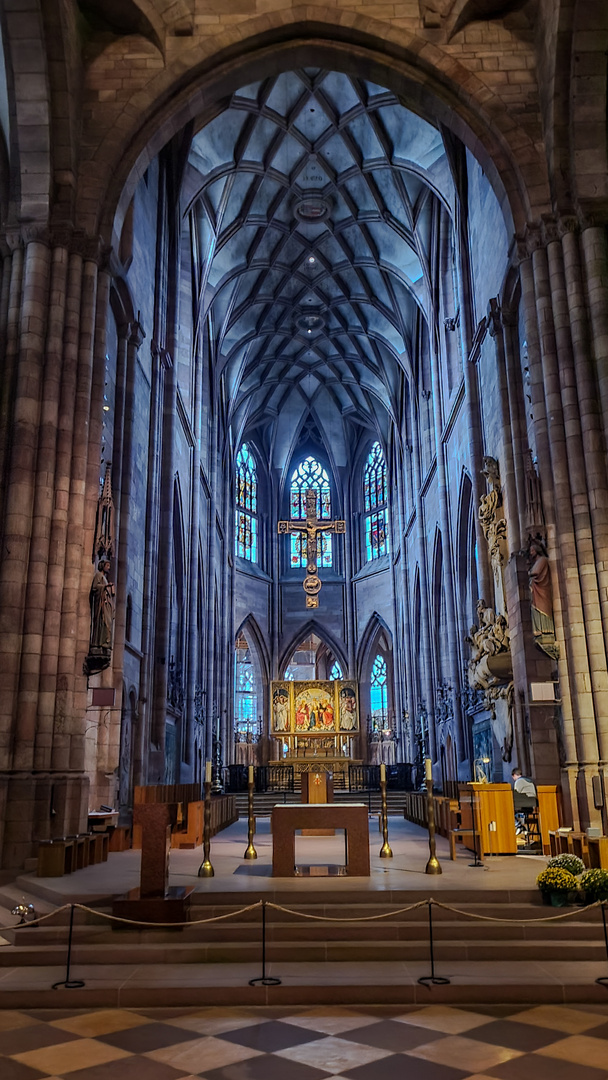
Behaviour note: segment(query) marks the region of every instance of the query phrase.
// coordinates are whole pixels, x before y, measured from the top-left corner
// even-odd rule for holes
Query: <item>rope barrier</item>
[[[167,928],[188,927],[222,921],[261,907],[264,901],[260,900],[253,904],[234,911],[204,919],[192,920],[184,922],[158,923],[130,919],[99,911],[78,903],[74,904],[75,908],[93,914],[111,921],[148,928]]]
[[[343,918],[316,915],[309,913],[304,913],[278,905],[272,902],[268,902],[267,906],[279,911],[312,920],[328,922],[364,922],[373,921],[388,918],[429,905],[430,901],[425,899],[416,903],[403,908],[377,915],[367,916],[363,917]]]
[[[533,925],[540,923],[555,921],[571,917],[593,909],[601,905],[603,901],[597,901],[584,907],[577,907],[573,910],[557,915],[531,919],[513,919],[488,916],[462,910],[442,903],[433,898],[429,898],[428,903],[449,911],[456,913],[465,917],[486,921],[519,925]]]
[[[269,908],[298,917],[314,921],[340,923],[362,923],[388,919],[432,905],[466,918],[482,921],[518,925],[532,925],[571,918],[602,906],[603,902],[599,900],[587,905],[554,915],[537,918],[517,919],[485,915],[465,910],[442,902],[432,896],[401,908],[378,914],[366,916],[340,917],[304,912],[261,899],[252,904],[230,912],[206,918],[181,922],[155,922],[131,919],[104,912],[79,903],[65,904],[46,914],[29,921],[0,927],[0,933],[35,926],[56,916],[62,912],[72,908],[86,912],[99,918],[118,923],[146,928],[165,928],[192,927],[226,920],[260,908],[264,904]]]

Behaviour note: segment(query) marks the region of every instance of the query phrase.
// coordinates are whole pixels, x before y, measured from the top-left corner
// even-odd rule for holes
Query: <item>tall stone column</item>
[[[584,226],[581,236],[585,273],[587,298],[592,334],[592,353],[595,365],[595,372],[598,383],[604,433],[608,432],[608,239],[606,224]]]
[[[15,746],[19,745],[20,768],[35,768],[37,724],[46,603],[50,537],[55,493],[55,476],[57,433],[61,387],[61,376],[68,259],[67,246],[54,247],[51,255],[48,322],[45,357],[31,537],[25,606],[18,701],[17,707],[19,720]]]
[[[50,528],[50,536],[41,660],[35,757],[35,767],[48,770],[51,766],[56,693],[58,688],[58,664],[68,522],[68,512],[72,465],[72,448],[76,409],[76,389],[81,308],[82,280],[82,253],[72,250],[69,255],[64,320],[60,394],[57,424],[54,495]]]
[[[3,357],[3,375],[0,386],[0,478],[4,480],[9,456],[11,441],[11,426],[17,362],[19,347],[19,332],[24,253],[21,237],[8,237],[12,242],[10,252],[3,257],[2,287],[0,298],[0,353]],[[2,520],[6,495],[4,488],[5,484],[0,484],[0,520]]]
[[[554,496],[556,528],[555,536],[559,553],[558,567],[560,591],[566,607],[563,612],[562,635],[563,647],[567,650],[568,664],[560,664],[560,678],[569,670],[570,680],[562,682],[562,698],[571,697],[564,712],[565,734],[567,739],[570,707],[574,709],[578,719],[575,725],[577,766],[569,759],[567,766],[567,798],[571,800],[574,819],[580,809],[583,825],[598,819],[588,790],[579,793],[574,789],[575,770],[581,769],[586,787],[588,777],[587,771],[597,767],[599,754],[594,709],[594,680],[588,656],[580,578],[578,570],[576,524],[573,517],[559,370],[556,345],[548,258],[546,248],[539,243],[532,254],[533,282],[545,404],[545,418],[550,466],[549,482]],[[572,751],[571,745],[567,751],[568,757]]]
[[[0,566],[0,593],[3,597],[0,612],[0,654],[3,658],[0,680],[0,736],[2,740],[0,768],[27,768],[31,761],[31,749],[25,750],[17,722],[16,711],[34,501],[48,306],[50,248],[37,238],[26,244],[23,272],[19,350],[16,372],[10,455],[6,474],[7,490],[5,505],[3,548]],[[32,733],[28,732],[26,742],[30,745]]]
[[[447,648],[454,715],[454,737],[459,773],[463,777],[468,775],[468,751],[464,733],[460,691],[461,681],[457,635],[457,619],[454,586],[451,527],[450,522],[445,455],[445,447],[442,434],[441,382],[439,372],[439,357],[436,341],[432,340],[430,345],[433,389],[432,394],[439,511],[439,521],[442,535],[443,557],[443,586],[445,591],[447,632]],[[433,337],[432,327],[429,335]]]
[[[74,719],[74,698],[82,561],[82,542],[86,491],[93,368],[94,333],[96,322],[97,283],[98,269],[97,256],[85,248],[82,270],[82,286],[75,401],[75,413],[72,443],[72,459],[67,516],[65,563],[57,673],[58,677],[51,762],[54,769],[84,769],[84,758],[82,742],[71,738],[76,734]]]
[[[344,591],[347,634],[348,678],[356,679],[355,622],[354,612],[355,608],[353,574],[353,563],[352,540],[354,532],[352,525],[353,520],[352,503],[352,476],[343,484],[344,498],[344,514],[347,525],[344,541],[344,574],[345,578]]]
[[[435,763],[437,758],[435,734],[435,701],[432,676],[431,642],[430,633],[429,602],[426,543],[423,500],[421,495],[420,438],[418,417],[412,393],[410,423],[411,427],[413,451],[414,484],[416,495],[416,531],[420,593],[420,616],[421,656],[417,658],[417,663],[421,663],[422,671],[421,685],[427,712],[428,732],[428,744],[427,751]],[[414,701],[410,707],[414,717],[413,724],[418,711],[418,702]]]

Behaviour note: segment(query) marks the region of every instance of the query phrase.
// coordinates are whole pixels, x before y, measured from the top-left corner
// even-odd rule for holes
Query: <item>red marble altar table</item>
[[[272,809],[273,861],[273,877],[295,877],[295,831],[310,829],[344,829],[346,833],[346,866],[345,871],[348,876],[370,876],[368,816],[368,807],[364,804],[279,804]]]

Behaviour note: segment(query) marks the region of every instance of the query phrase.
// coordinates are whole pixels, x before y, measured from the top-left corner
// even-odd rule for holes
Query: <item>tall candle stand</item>
[[[214,877],[214,870],[210,860],[211,807],[211,795],[212,783],[210,779],[204,781],[204,810],[203,833],[203,861],[199,868],[198,873],[198,877]]]
[[[244,860],[253,860],[257,859],[257,853],[253,841],[255,833],[254,798],[254,771],[253,766],[248,766],[248,845],[244,854]]]
[[[425,762],[425,771],[427,802],[427,813],[430,855],[426,866],[425,873],[432,875],[438,875],[442,874],[442,869],[436,854],[435,821],[433,795],[433,788],[432,765],[431,759],[427,758]]]
[[[383,842],[380,852],[380,858],[393,858],[393,853],[388,840],[388,819],[385,769],[382,765],[381,770],[380,788],[381,794],[381,820],[382,826]]]

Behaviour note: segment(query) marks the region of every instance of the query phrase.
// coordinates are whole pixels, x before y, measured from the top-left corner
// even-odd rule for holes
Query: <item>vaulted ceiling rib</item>
[[[275,449],[274,465],[283,469],[300,429],[311,414],[322,427],[341,428],[341,442],[347,444],[354,420],[376,431],[385,443],[398,411],[402,382],[417,367],[412,348],[420,315],[432,319],[430,261],[434,203],[438,199],[452,211],[454,191],[440,133],[379,86],[334,72],[305,69],[282,74],[236,92],[225,110],[196,134],[192,144],[187,185],[189,206],[196,216],[199,251],[199,320],[209,316],[214,363],[225,384],[235,439],[257,426]]]

